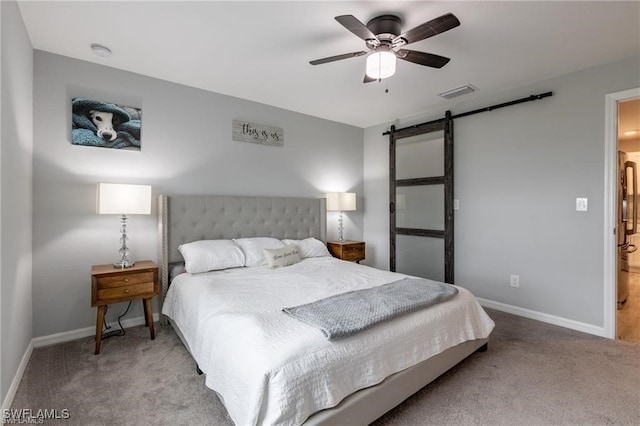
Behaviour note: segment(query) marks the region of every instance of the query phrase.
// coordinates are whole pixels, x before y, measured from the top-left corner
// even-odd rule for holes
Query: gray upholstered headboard
[[[228,239],[246,237],[268,236],[278,238],[302,239],[308,237],[313,237],[326,241],[326,200],[322,198],[249,197],[240,196],[190,195],[170,196],[159,195],[159,218],[161,301],[163,302],[169,284],[168,273],[169,263],[183,260],[177,248],[180,244],[203,239]]]

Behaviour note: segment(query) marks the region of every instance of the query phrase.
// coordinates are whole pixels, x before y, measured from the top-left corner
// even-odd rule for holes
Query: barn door
[[[398,130],[393,127],[389,133],[390,147],[390,270],[449,283],[454,283],[454,264],[453,239],[454,235],[453,206],[453,122],[448,111],[445,118],[416,126]]]

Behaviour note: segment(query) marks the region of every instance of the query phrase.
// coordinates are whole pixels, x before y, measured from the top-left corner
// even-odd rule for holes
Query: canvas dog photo
[[[119,149],[141,150],[141,109],[119,105],[112,103],[75,97],[71,99],[72,105],[72,121],[71,140],[72,144]]]

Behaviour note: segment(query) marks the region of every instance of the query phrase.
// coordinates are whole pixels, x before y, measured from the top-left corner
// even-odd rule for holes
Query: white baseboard
[[[51,335],[33,338],[33,344],[34,348],[46,346],[61,343],[95,335],[95,326],[58,333],[56,333]],[[128,319],[121,321],[123,327],[128,328],[145,324],[144,316]],[[159,314],[154,312],[153,316],[154,322],[159,321]]]
[[[33,338],[30,342],[20,363],[17,371],[5,398],[2,404],[2,413],[6,409],[10,409],[14,398],[34,348],[36,348],[61,343],[95,335],[95,327],[87,327],[85,328],[39,337]],[[123,327],[128,328],[145,324],[144,316],[133,318],[121,321]],[[159,321],[160,315],[154,312],[153,318],[155,322]]]
[[[560,317],[527,309],[485,299],[477,298],[480,304],[485,307],[535,320],[590,334],[599,336],[606,337],[605,328]]]
[[[2,406],[2,413],[3,413],[10,408],[16,393],[25,371],[30,358],[34,347],[32,339],[28,345],[26,350],[18,367],[18,369],[3,401]]]

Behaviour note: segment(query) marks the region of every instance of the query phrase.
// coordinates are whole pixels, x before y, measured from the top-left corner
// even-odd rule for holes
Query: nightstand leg
[[[146,320],[145,321],[149,328],[150,332],[151,339],[153,340],[155,339],[155,335],[153,319],[152,301],[151,297],[143,300],[144,306],[145,316]]]
[[[142,302],[144,310],[145,327],[148,327],[149,325],[148,315],[147,310],[147,306],[146,299],[143,299]]]
[[[99,354],[101,345],[103,325],[104,321],[104,317],[106,309],[106,305],[98,306],[97,309],[96,331],[95,340],[95,355]]]

